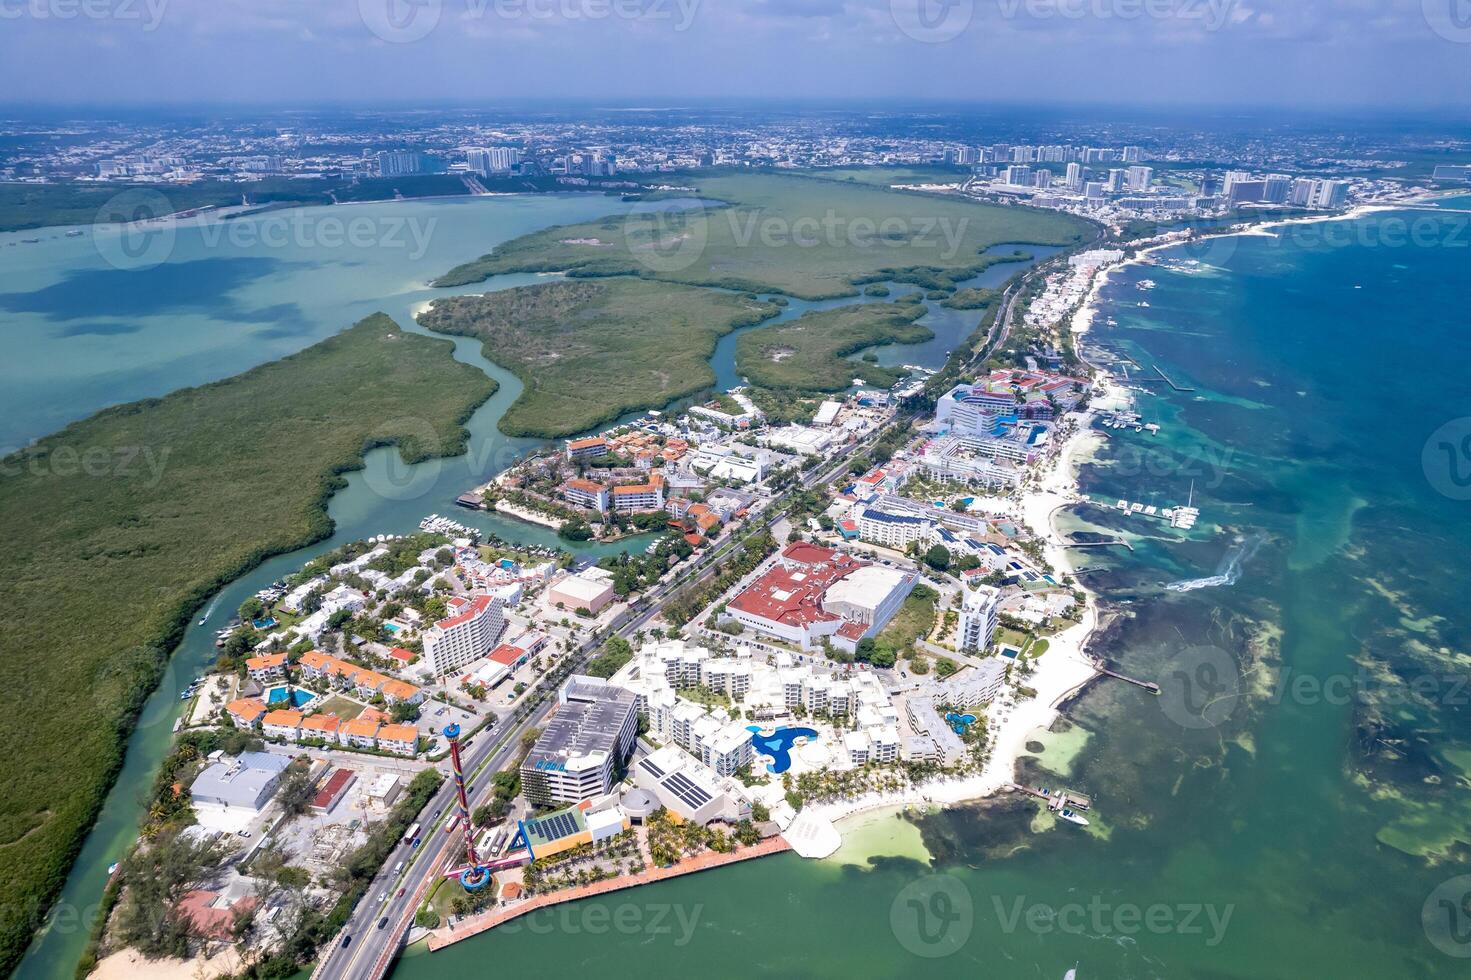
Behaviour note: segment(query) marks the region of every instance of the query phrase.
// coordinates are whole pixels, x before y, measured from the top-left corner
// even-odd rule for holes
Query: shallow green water
[[[1077,963],[1079,978],[1465,977],[1471,959],[1471,861],[1462,839],[1471,834],[1471,719],[1464,584],[1471,569],[1471,421],[1466,312],[1471,255],[1449,215],[1428,246],[1391,246],[1382,234],[1400,215],[1379,215],[1345,228],[1347,237],[1239,238],[1168,257],[1204,265],[1132,269],[1109,289],[1116,326],[1099,325],[1091,341],[1162,369],[1192,393],[1152,387],[1139,406],[1164,432],[1115,435],[1081,479],[1097,498],[1176,503],[1193,491],[1204,520],[1189,537],[1087,508],[1067,523],[1127,529],[1137,551],[1094,560],[1105,568],[1089,575],[1112,613],[1094,648],[1133,675],[1160,680],[1159,698],[1113,681],[1093,686],[1064,713],[1089,736],[1055,740],[1069,767],[1066,783],[1094,797],[1093,826],[1045,829],[1032,806],[1013,802],[950,810],[918,821],[934,864],[899,858],[845,867],[781,856],[543,913],[436,954],[405,957],[394,974],[400,980],[490,968],[511,973],[808,977],[956,975],[1058,978]],[[1044,753],[1023,777],[1055,782]],[[1223,583],[1178,591],[1165,586],[1204,579]]]

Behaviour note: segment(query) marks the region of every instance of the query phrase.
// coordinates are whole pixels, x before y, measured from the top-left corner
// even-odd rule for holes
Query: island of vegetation
[[[711,386],[716,379],[708,361],[719,338],[737,328],[756,324],[780,312],[776,306],[747,296],[628,278],[572,280],[438,300],[418,318],[422,325],[438,332],[481,338],[487,358],[511,370],[524,384],[523,392],[498,423],[502,432],[512,436],[557,437],[583,431],[630,411],[658,407]]]
[[[7,788],[0,818],[0,969],[12,971],[63,879],[121,764],[131,727],[195,610],[217,589],[270,556],[328,536],[327,498],[373,446],[396,444],[407,461],[463,452],[466,436],[461,423],[494,391],[494,382],[474,367],[454,361],[450,342],[405,333],[380,313],[295,355],[223,381],[105,410],[0,461],[0,572],[7,584],[6,624],[0,632],[0,688],[5,702],[6,744],[0,775]]]
[[[1063,213],[982,204],[959,197],[897,192],[862,183],[777,174],[700,175],[699,192],[709,205],[651,215],[621,215],[539,231],[504,244],[479,259],[457,267],[435,282],[440,287],[463,286],[503,273],[562,271],[578,276],[632,275],[671,282],[781,293],[811,300],[855,296],[863,285],[878,282],[907,282],[929,289],[951,289],[995,263],[1014,260],[1011,255],[985,255],[992,246],[1010,241],[1070,247],[1092,236],[1086,223]]]
[[[755,384],[766,388],[802,391],[832,392],[846,389],[858,375],[868,384],[889,388],[906,374],[902,371],[886,368],[870,362],[855,363],[845,358],[868,348],[895,343],[919,343],[933,338],[933,331],[915,321],[926,312],[922,304],[858,304],[807,314],[798,318],[748,331],[737,339],[737,370]]]

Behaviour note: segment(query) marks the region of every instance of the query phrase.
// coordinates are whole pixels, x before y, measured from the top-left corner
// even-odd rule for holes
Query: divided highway
[[[455,811],[453,781],[447,779],[426,805],[419,848],[402,843],[391,854],[342,931],[323,949],[311,980],[382,980],[411,926],[416,911],[458,851],[463,835],[443,832],[443,819]],[[505,767],[517,754],[521,737],[543,722],[556,703],[551,688],[541,689],[542,701],[519,722],[505,717],[461,746],[471,810],[491,799],[490,780],[482,777]],[[757,521],[736,531],[725,541],[670,581],[656,586],[615,620],[609,633],[629,637],[654,618],[675,591],[710,577],[719,561],[752,533],[770,529],[789,509],[782,505],[792,490],[775,495]],[[850,448],[802,478],[798,485],[803,490],[830,482],[845,470],[852,455],[869,446],[884,429],[878,430],[870,440]],[[581,668],[604,637],[594,635],[568,654],[571,670],[557,669],[558,678]],[[402,861],[404,868],[399,875],[392,872]]]

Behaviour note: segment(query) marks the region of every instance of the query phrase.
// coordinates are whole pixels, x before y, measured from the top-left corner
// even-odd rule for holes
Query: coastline
[[[1028,752],[1026,745],[1033,733],[1052,726],[1064,705],[1099,674],[1085,650],[1099,619],[1098,598],[1080,584],[1075,585],[1085,596],[1080,622],[1050,637],[1048,651],[1035,662],[1035,672],[1027,679],[1036,696],[1006,711],[993,737],[991,755],[979,773],[960,778],[939,778],[892,793],[871,793],[849,800],[833,801],[804,808],[802,814],[833,823],[884,808],[951,806],[982,800],[1006,791],[1015,780],[1017,764]],[[1015,513],[1042,542],[1046,558],[1060,573],[1071,574],[1074,568],[1051,522],[1056,513],[1074,504],[1079,452],[1102,437],[1088,429],[1069,435],[1036,489],[1026,491]],[[1124,393],[1105,385],[1108,397],[1120,397]]]

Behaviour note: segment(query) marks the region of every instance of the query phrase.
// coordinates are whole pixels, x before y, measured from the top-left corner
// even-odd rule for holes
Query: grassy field
[[[0,776],[8,787],[0,814],[0,969],[11,972],[44,908],[58,890],[120,764],[134,720],[194,611],[215,591],[270,555],[299,547],[329,534],[326,498],[371,446],[397,443],[408,460],[464,451],[463,421],[495,388],[483,372],[452,360],[450,343],[404,332],[379,314],[295,355],[227,380],[105,410],[0,461],[0,575],[5,583],[4,623],[0,633]]]
[[[594,281],[572,280],[439,300],[419,318],[421,324],[436,331],[481,338],[486,357],[514,372],[526,388],[498,424],[505,434],[552,438],[582,431],[630,411],[658,407],[712,385],[715,379],[708,361],[719,337],[740,326],[756,323],[779,312],[775,306],[746,297],[676,285],[623,278]]]
[[[980,254],[1003,241],[1069,246],[1091,235],[1090,226],[1068,215],[1025,208],[986,205],[948,196],[895,192],[864,183],[779,174],[757,174],[699,176],[699,195],[724,205],[646,215],[618,216],[540,231],[497,247],[494,252],[448,272],[435,286],[460,286],[509,272],[565,271],[578,276],[632,275],[672,282],[781,293],[811,299],[857,295],[859,285],[886,280],[911,282],[928,289],[950,288],[1001,259]]]
[[[964,182],[970,175],[970,167],[944,165],[915,166],[841,167],[811,169],[798,171],[802,175],[816,178],[886,187],[896,184],[943,184]]]
[[[736,369],[754,384],[766,388],[824,392],[844,390],[855,377],[861,377],[869,384],[886,388],[900,379],[904,373],[872,364],[846,360],[848,356],[866,348],[893,343],[916,343],[933,338],[933,331],[913,321],[926,313],[922,305],[874,303],[841,307],[835,309],[808,313],[798,318],[747,332],[737,338]]]
[[[876,637],[876,643],[879,647],[899,651],[909,647],[917,640],[928,635],[934,624],[936,617],[935,599],[911,595],[904,602],[891,620]]]

